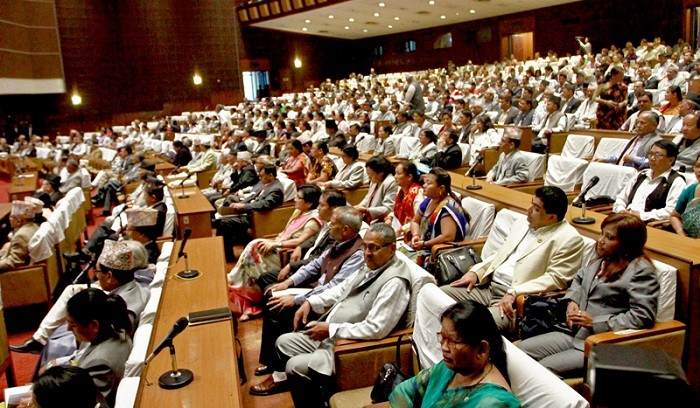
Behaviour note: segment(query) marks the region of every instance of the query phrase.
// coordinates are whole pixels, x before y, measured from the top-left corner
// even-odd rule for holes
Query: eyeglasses
[[[457,347],[458,345],[463,346],[467,344],[463,341],[455,340],[445,335],[441,332],[437,332],[437,339],[439,344],[441,345],[446,342],[447,347],[452,349],[456,348],[460,348],[462,347]]]
[[[372,244],[368,245],[363,244],[362,246],[362,250],[364,251],[367,250],[372,253],[375,253],[386,247],[390,246],[392,244],[386,244],[381,246],[373,245]]]
[[[647,158],[651,159],[652,158],[657,159],[661,159],[667,156],[663,153],[648,153],[647,156]]]

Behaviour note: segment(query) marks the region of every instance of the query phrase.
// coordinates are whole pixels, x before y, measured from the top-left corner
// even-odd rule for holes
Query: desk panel
[[[212,235],[211,218],[211,214],[214,210],[214,208],[206,197],[202,194],[200,190],[196,187],[178,188],[169,189],[177,215],[177,237],[182,238],[186,228],[192,228],[192,238],[198,238],[209,237]],[[185,197],[181,198],[184,192]]]

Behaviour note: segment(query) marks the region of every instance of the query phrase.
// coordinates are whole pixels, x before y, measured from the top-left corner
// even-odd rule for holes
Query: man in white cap
[[[38,226],[34,223],[34,219],[37,213],[41,213],[42,206],[38,207],[33,202],[15,200],[12,204],[12,209],[10,215],[10,222],[13,232],[10,242],[0,252],[0,272],[11,270],[19,266],[26,265],[29,260],[29,252],[28,245],[29,241],[37,230]]]
[[[512,127],[506,127],[499,145],[501,152],[497,163],[488,173],[486,177],[486,181],[492,184],[502,185],[512,183],[528,181],[528,166],[527,161],[524,155],[519,149],[522,133],[520,129]]]
[[[160,255],[160,250],[156,242],[157,238],[162,235],[162,228],[159,227],[158,222],[159,211],[153,208],[130,208],[125,211],[127,220],[126,233],[127,238],[142,243],[147,252],[149,264],[156,264]]]
[[[236,162],[236,158],[235,154],[226,153],[222,151],[222,153],[219,158],[219,165],[217,171],[212,178],[208,188],[201,190],[203,195],[213,202],[223,196],[222,191],[229,188],[232,183],[231,175],[234,171],[234,166]]]
[[[211,139],[204,139],[201,143],[205,150],[197,157],[187,165],[180,170],[188,175],[212,169],[215,169],[217,161],[216,155],[211,147]]]
[[[135,272],[148,266],[147,254],[146,250],[142,244],[133,240],[113,241],[105,241],[104,249],[98,260],[98,267],[95,273],[98,283],[92,286],[98,287],[108,293],[120,295],[125,300],[130,316],[136,321],[149,299],[150,293],[148,288],[137,283],[134,279]],[[32,337],[19,346],[9,346],[13,352],[39,354],[57,329],[65,324],[67,314],[66,307],[68,300],[77,293],[87,288],[85,284],[76,284],[67,286],[42,321],[39,327]],[[65,333],[60,336],[65,339]]]
[[[236,162],[234,166],[234,170],[230,176],[232,183],[224,195],[225,196],[235,193],[247,187],[251,187],[259,182],[260,180],[258,172],[252,162],[252,156],[250,152],[246,151],[237,152],[236,158]]]

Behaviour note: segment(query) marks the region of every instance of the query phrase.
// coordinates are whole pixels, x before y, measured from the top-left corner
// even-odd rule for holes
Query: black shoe
[[[91,256],[81,251],[77,251],[79,252],[69,253],[64,253],[63,256],[68,262],[76,264],[85,263],[86,263],[92,260]]]
[[[15,346],[11,345],[9,346],[10,350],[19,353],[23,353],[40,354],[44,347],[44,345],[32,338],[30,338],[22,344]]]

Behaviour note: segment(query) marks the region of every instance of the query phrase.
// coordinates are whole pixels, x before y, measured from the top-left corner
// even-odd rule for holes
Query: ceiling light
[[[469,11],[471,14],[475,14],[476,12],[476,10],[472,9]]]
[[[399,20],[401,19],[397,16],[393,18],[395,19],[394,20],[398,21]]]
[[[364,29],[363,32],[366,33],[369,31],[366,29]]]
[[[456,15],[459,16],[459,12],[456,12]]]
[[[311,24],[311,20],[307,19],[306,18],[305,23],[309,24],[310,22]]]
[[[355,19],[353,18],[349,18],[348,21],[351,22],[355,22]]]
[[[82,103],[82,97],[76,93],[74,93],[71,97],[71,103],[75,106],[81,105]]]
[[[374,17],[378,17],[381,15],[377,12],[375,12],[374,15]]]
[[[393,27],[393,25],[388,25],[387,27],[390,29],[394,28]]]
[[[343,28],[347,30],[351,28],[349,26],[345,26],[345,27]]]
[[[329,19],[333,19],[335,17],[333,15],[329,15],[328,17]]]
[[[302,31],[306,32],[307,31],[309,30],[305,27],[301,29],[303,30]]]
[[[434,5],[435,3],[435,1],[431,0],[427,3],[430,5]]]
[[[299,58],[295,58],[293,63],[294,63],[295,68],[297,68],[297,69],[302,67],[302,62]]]
[[[441,15],[440,18],[442,19],[446,19],[446,16],[445,15]]]
[[[385,3],[381,2],[377,5],[380,7],[385,7]]]

